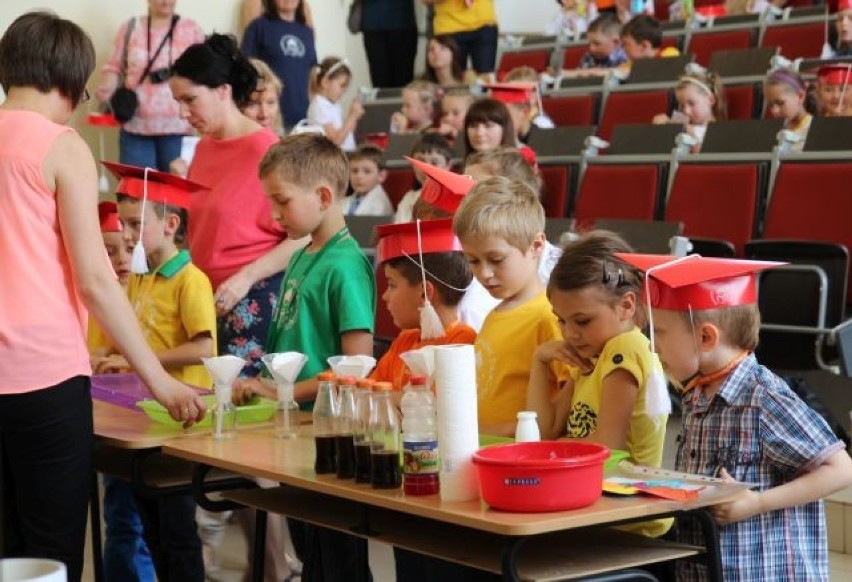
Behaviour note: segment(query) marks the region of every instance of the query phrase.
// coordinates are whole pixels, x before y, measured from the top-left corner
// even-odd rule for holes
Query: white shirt
[[[308,108],[307,114],[308,124],[323,127],[329,124],[336,129],[342,128],[344,123],[343,112],[342,106],[338,103],[334,103],[322,95],[315,95]],[[341,148],[345,151],[353,151],[356,147],[354,135],[350,132],[341,144]]]
[[[346,197],[343,201],[343,211],[345,215],[353,214],[357,216],[390,216],[394,214],[392,203],[381,184],[379,184],[360,198],[355,194]],[[354,213],[350,213],[350,208],[357,203]]]
[[[413,221],[413,208],[420,196],[421,190],[415,189],[406,193],[397,206],[397,210],[394,219],[394,223],[403,223]]]

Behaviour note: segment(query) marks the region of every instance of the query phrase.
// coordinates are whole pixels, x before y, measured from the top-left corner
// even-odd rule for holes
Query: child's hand
[[[760,502],[760,493],[750,490],[744,490],[732,501],[712,506],[710,511],[718,525],[726,525],[744,520],[763,512]],[[722,468],[720,472],[720,477],[727,482],[732,483],[738,482],[730,476],[726,469]]]
[[[364,107],[360,100],[356,99],[351,102],[349,109],[348,115],[358,120],[364,115],[365,111]]]
[[[391,121],[390,125],[392,133],[401,133],[405,132],[408,126],[408,120],[402,112],[394,112],[391,117]]]
[[[95,373],[102,374],[128,372],[131,368],[125,357],[119,354],[112,354],[103,358],[99,359],[95,367]]]
[[[545,364],[549,364],[554,361],[559,361],[572,366],[579,368],[585,373],[590,373],[594,367],[591,361],[583,356],[572,346],[568,342],[556,340],[542,344],[535,350],[535,357],[538,362]]]
[[[276,399],[277,395],[274,389],[267,386],[261,378],[250,378],[238,379],[234,382],[232,392],[232,402],[236,405],[241,405],[246,403],[255,395],[263,396],[272,399]]]
[[[662,113],[654,116],[652,120],[652,124],[665,124],[671,121],[670,117],[666,113]]]

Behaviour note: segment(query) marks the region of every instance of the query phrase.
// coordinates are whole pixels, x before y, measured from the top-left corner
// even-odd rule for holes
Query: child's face
[[[498,235],[475,240],[467,239],[461,241],[463,251],[474,275],[481,285],[495,298],[501,300],[510,300],[526,289],[538,276],[537,269],[543,241],[537,240],[525,250],[520,250]]]
[[[562,4],[563,9],[568,10],[576,10],[577,6],[577,1],[575,0],[560,0],[561,6]]]
[[[590,53],[597,59],[606,59],[610,54],[616,50],[619,45],[619,36],[597,31],[587,33],[587,39]]]
[[[272,86],[267,86],[263,92],[254,92],[248,105],[243,110],[244,115],[252,119],[265,128],[273,128],[278,117],[280,107],[278,94]]]
[[[654,58],[656,55],[656,51],[649,41],[638,41],[629,35],[624,35],[621,39],[622,47],[628,58],[632,61],[643,59]]]
[[[448,67],[452,67],[453,53],[449,48],[433,38],[428,42],[427,55],[428,65],[434,69],[444,69]]]
[[[458,96],[448,96],[443,98],[442,103],[442,122],[452,127],[458,132],[463,130],[464,126],[464,119],[471,102],[468,98]]]
[[[402,102],[401,111],[408,121],[409,127],[417,128],[429,125],[431,122],[432,111],[430,107],[420,99],[418,92],[410,89],[404,89],[402,93]]]
[[[781,84],[774,84],[766,87],[765,92],[767,107],[772,118],[777,119],[783,119],[789,122],[794,120],[801,116],[804,112],[803,107],[805,96],[804,92],[797,92],[787,85]]]
[[[589,286],[578,290],[564,291],[554,289],[549,292],[549,298],[554,313],[557,317],[564,340],[586,358],[593,358],[599,355],[608,341],[614,337],[633,328],[633,317],[635,310],[635,297],[631,292],[620,298],[614,298],[610,293],[598,286]]]
[[[692,85],[688,85],[676,90],[676,98],[679,105],[679,109],[689,118],[691,124],[696,125],[704,125],[714,120],[713,109],[715,99],[700,88]]]
[[[843,43],[852,43],[852,9],[837,13],[836,22],[836,27],[839,41]]]
[[[364,195],[384,181],[384,172],[379,169],[374,161],[366,159],[360,159],[350,162],[350,183],[355,193],[359,195]]]
[[[450,161],[438,152],[418,152],[413,155],[415,159],[437,167],[443,169],[450,170]],[[427,177],[418,167],[413,167],[414,173],[417,180],[420,184],[424,183]]]
[[[320,87],[324,96],[332,102],[335,103],[339,102],[348,89],[350,81],[350,75],[346,74],[337,74],[330,78],[323,78],[320,83]]]
[[[119,232],[104,232],[102,235],[105,247],[112,266],[122,286],[126,285],[130,275],[131,255],[127,242],[124,239],[123,233]]]
[[[845,93],[843,85],[820,82],[818,85],[818,97],[822,113],[827,116],[841,116],[846,115],[852,101],[850,94],[852,91],[852,86],[847,86]]]
[[[142,219],[142,202],[134,199],[117,202],[118,213],[123,227],[122,236],[127,245],[131,248],[141,239],[147,255],[157,251],[164,241],[166,228],[166,218],[169,214],[165,214],[162,218],[157,215],[153,205],[157,203],[148,202],[145,204],[144,221]]]
[[[655,341],[655,347],[664,370],[669,378],[676,382],[680,382],[693,376],[699,369],[700,354],[696,335],[685,320],[681,312],[661,309],[653,309],[653,317]]]
[[[484,122],[468,126],[466,130],[468,139],[473,149],[478,152],[483,152],[492,151],[500,147],[503,137],[503,128],[499,123],[489,120]]]
[[[328,202],[324,201],[319,188],[328,188],[321,184],[314,188],[306,188],[288,181],[276,171],[261,178],[262,185],[272,207],[272,217],[287,233],[291,238],[300,238],[311,235],[319,226],[322,221],[324,213],[328,206]],[[334,197],[334,193],[329,190],[325,195],[330,199]]]
[[[381,298],[386,304],[396,326],[401,329],[415,329],[420,327],[419,309],[423,303],[423,288],[421,283],[410,284],[401,273],[392,267],[385,265],[384,270],[388,285]]]

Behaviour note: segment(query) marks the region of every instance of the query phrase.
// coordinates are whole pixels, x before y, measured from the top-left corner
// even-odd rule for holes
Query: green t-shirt
[[[372,265],[345,228],[316,253],[306,252],[310,246],[294,254],[282,283],[278,306],[270,330],[266,348],[269,353],[293,351],[305,354],[308,359],[296,381],[301,381],[328,369],[327,357],[341,354],[341,333],[363,329],[373,333],[376,301],[375,280]]]

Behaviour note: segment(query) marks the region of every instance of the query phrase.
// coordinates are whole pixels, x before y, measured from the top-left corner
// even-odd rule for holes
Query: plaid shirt
[[[824,420],[804,403],[783,381],[757,362],[751,355],[735,368],[710,400],[693,390],[683,395],[684,419],[678,442],[676,470],[713,476],[723,467],[737,480],[759,484],[757,490],[762,491],[787,483],[803,473],[814,469],[843,447]],[[822,500],[754,516],[746,520],[719,528],[724,581],[801,581],[828,580],[827,541]],[[687,519],[679,524],[679,542],[703,545],[703,537],[696,521]],[[681,561],[678,567],[678,580],[706,580],[706,570],[702,564]]]
[[[602,59],[595,58],[590,52],[586,52],[580,59],[578,69],[603,68],[614,68],[628,61],[627,55],[621,47],[618,47],[606,57]]]

